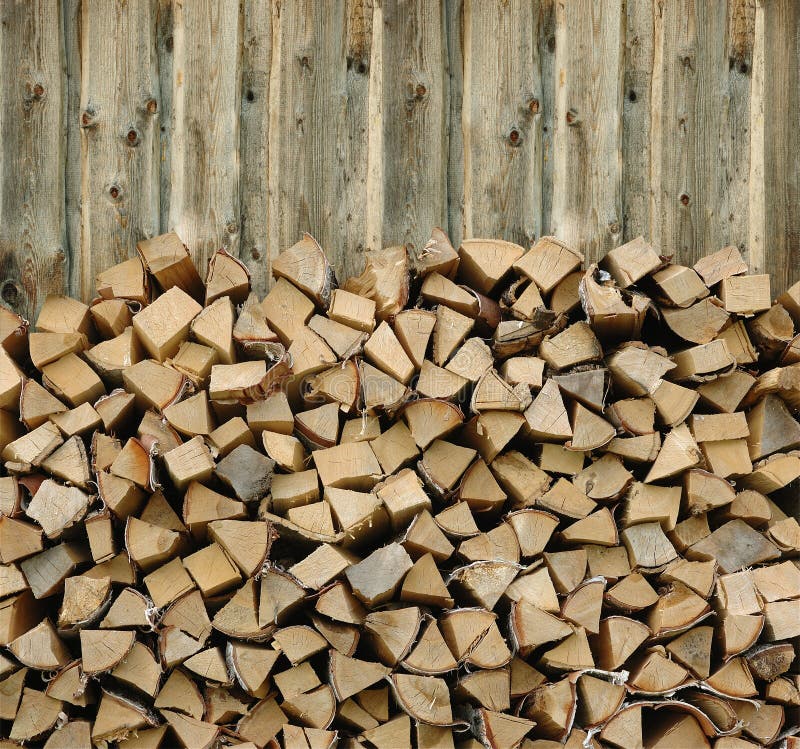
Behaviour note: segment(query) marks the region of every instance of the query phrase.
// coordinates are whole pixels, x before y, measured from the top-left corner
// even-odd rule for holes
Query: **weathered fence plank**
[[[464,155],[463,234],[468,237],[498,237],[527,246],[541,233],[542,148],[541,143],[541,81],[538,48],[538,4],[517,0],[502,2],[498,0],[466,0],[464,7],[462,58],[464,62],[462,115],[461,123],[452,123],[452,129],[462,127]]]
[[[403,244],[419,248],[428,240],[432,226],[445,226],[447,219],[448,92],[447,59],[447,42],[445,30],[444,3],[432,3],[425,0],[386,0],[383,4],[383,78],[382,82],[383,158],[383,241],[384,245]]]
[[[361,271],[364,251],[399,242],[420,247],[435,224],[447,230],[456,246],[464,236],[494,235],[526,244],[540,234],[553,233],[585,252],[588,260],[640,233],[685,264],[726,244],[737,244],[756,271],[771,272],[775,295],[800,278],[800,10],[793,0],[726,0],[707,4],[689,0],[438,0],[281,0],[128,0],[9,0],[0,6],[0,57],[5,73],[0,84],[0,302],[33,315],[48,291],[63,289],[89,299],[97,269],[127,257],[139,237],[176,229],[202,266],[216,248],[226,247],[252,267],[254,288],[263,295],[270,284],[270,259],[309,230],[325,247],[342,277]]]
[[[680,261],[690,264],[701,255],[733,242],[746,251],[748,235],[749,119],[750,60],[752,56],[752,26],[748,4],[735,0],[728,7],[719,3],[697,3],[686,1],[658,3],[655,15],[655,45],[652,104],[652,185],[657,207],[651,238],[664,254],[675,254]]]
[[[774,291],[779,291],[800,279],[800,133],[797,126],[800,121],[800,5],[794,0],[777,0],[764,4],[764,138],[764,199],[765,207],[763,272],[772,274]]]
[[[241,172],[240,177],[241,227],[240,257],[250,268],[253,289],[263,296],[268,288],[270,255],[268,243],[269,210],[268,191],[268,148],[270,93],[269,82],[272,53],[272,14],[270,0],[252,0],[245,5],[242,50],[242,77],[240,135]]]
[[[5,304],[33,319],[47,292],[59,292],[63,289],[66,268],[64,166],[64,89],[61,6],[57,0],[33,0],[0,3],[0,64],[4,73],[0,77],[0,172],[3,178],[0,193],[0,297]]]
[[[81,106],[79,114],[82,158],[81,223],[81,261],[78,284],[74,291],[87,302],[94,294],[96,273],[135,254],[136,241],[159,234],[159,130],[158,99],[159,87],[155,46],[154,6],[151,2],[128,3],[110,3],[105,0],[84,0],[82,5],[81,42]]]
[[[369,58],[360,58],[354,74],[351,66],[357,55],[349,56],[351,46],[359,43],[363,55],[370,55],[369,42],[348,33],[355,21],[347,13],[357,11],[343,0],[322,4],[306,0],[274,7],[274,44],[270,86],[269,161],[269,232],[270,252],[276,254],[297,241],[305,230],[312,233],[327,251],[339,274],[352,272],[362,263],[350,248],[364,241],[365,170],[361,163],[367,156],[365,89]],[[364,79],[355,84],[354,75]]]
[[[622,81],[624,50],[624,27],[623,4],[621,0],[576,0],[568,3],[558,3],[556,9],[555,80],[549,83],[555,87],[555,116],[553,144],[553,186],[551,232],[583,251],[589,263],[618,244],[622,237],[622,174],[621,159],[622,137]]]
[[[650,176],[651,158],[650,142],[651,92],[654,48],[653,39],[654,6],[651,2],[644,3],[632,2],[627,4],[623,106],[623,232],[625,241],[641,235],[650,238],[653,207]]]
[[[202,274],[212,253],[223,246],[237,256],[240,232],[239,177],[239,141],[241,70],[241,17],[239,4],[220,0],[198,0],[191,2],[174,1],[172,8],[173,84],[171,130],[169,228],[174,229],[192,251]]]

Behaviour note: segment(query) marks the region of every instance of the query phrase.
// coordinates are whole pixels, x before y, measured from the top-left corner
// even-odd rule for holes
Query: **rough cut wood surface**
[[[798,127],[800,116],[800,9],[793,0],[643,1],[453,0],[337,0],[326,5],[298,0],[84,2],[4,2],[0,44],[9,75],[3,79],[2,198],[0,209],[0,299],[32,319],[47,292],[65,291],[89,300],[96,271],[134,253],[137,240],[176,229],[201,266],[221,246],[253,265],[253,285],[262,295],[270,284],[269,260],[306,230],[320,240],[341,272],[356,274],[365,251],[402,243],[420,249],[437,224],[458,244],[464,237],[491,236],[526,245],[543,233],[574,241],[591,261],[621,242],[643,234],[663,254],[675,254],[683,266],[726,244],[736,244],[754,272],[768,272],[778,293],[800,278]]]

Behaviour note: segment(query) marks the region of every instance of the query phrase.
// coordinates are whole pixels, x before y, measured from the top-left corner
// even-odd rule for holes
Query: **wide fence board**
[[[364,251],[401,243],[418,250],[436,225],[448,231],[456,246],[466,237],[493,235],[527,245],[543,234],[554,234],[584,252],[589,263],[616,245],[643,234],[660,252],[686,264],[727,244],[737,245],[756,272],[772,273],[774,296],[800,278],[800,7],[794,0],[569,0],[206,0],[9,0],[0,6],[0,99],[0,302],[33,318],[47,293],[64,291],[91,301],[96,270],[133,255],[138,239],[175,229],[204,271],[209,256],[223,246],[251,266],[254,290],[265,295],[271,281],[270,260],[309,231],[326,248],[341,278],[361,271]]]
[[[170,171],[168,229],[175,230],[194,254],[203,276],[209,258],[217,249],[224,248],[237,256],[240,232],[239,177],[239,145],[242,21],[239,4],[223,0],[174,0],[172,11],[172,51],[173,61]]]
[[[541,232],[542,147],[540,102],[542,85],[538,49],[538,5],[524,0],[467,0],[464,4],[462,55],[464,69],[461,114],[461,129],[463,140],[463,236],[493,236],[528,246]],[[497,40],[497,44],[487,44],[487,39]]]
[[[85,299],[93,294],[97,272],[127,259],[139,240],[157,234],[159,230],[159,144],[160,140],[158,102],[159,87],[155,40],[155,17],[150,3],[111,3],[106,0],[83,0],[81,19],[81,86],[79,119],[82,160],[80,242],[82,254],[76,292]]]
[[[64,287],[64,278],[68,271],[66,259],[64,168],[65,163],[64,128],[64,88],[61,5],[57,0],[16,0],[0,4],[0,100],[0,171],[2,178],[0,189],[0,299],[5,304],[30,316],[38,308],[48,292],[60,292]]]

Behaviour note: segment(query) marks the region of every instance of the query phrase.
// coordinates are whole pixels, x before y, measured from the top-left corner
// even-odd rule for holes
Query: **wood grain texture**
[[[204,274],[208,255],[222,245],[251,265],[254,287],[262,296],[271,284],[269,260],[309,231],[323,243],[341,278],[362,271],[363,251],[401,242],[418,247],[439,224],[457,246],[464,236],[484,234],[527,243],[540,234],[555,234],[585,252],[589,261],[627,239],[644,234],[660,252],[686,264],[729,243],[738,245],[755,271],[770,272],[775,296],[800,277],[800,143],[800,10],[794,0],[642,0],[331,0],[325,4],[308,0],[10,0],[0,5],[2,180],[0,191],[0,301],[32,315],[49,289],[91,297],[96,269],[127,257],[137,238],[174,229],[185,239]],[[81,127],[82,113],[95,110],[89,127]]]
[[[170,170],[169,228],[174,229],[194,255],[202,277],[205,273],[210,255],[221,247],[238,256],[240,233],[239,177],[239,146],[242,18],[239,4],[221,0],[175,0],[172,7],[173,81]]]
[[[242,76],[240,134],[241,171],[240,180],[241,230],[240,258],[250,267],[252,288],[261,296],[265,296],[269,283],[269,265],[270,257],[268,243],[269,211],[268,190],[269,153],[268,148],[270,94],[269,83],[272,54],[272,14],[270,0],[253,0],[245,5],[242,50]]]
[[[386,0],[383,4],[383,82],[382,128],[383,140],[383,245],[403,244],[419,248],[428,240],[432,226],[445,226],[447,219],[447,180],[448,78],[446,74],[447,55],[444,4],[422,0]]]
[[[367,115],[366,94],[370,55],[368,5],[337,0],[324,5],[309,0],[273,6],[274,45],[270,84],[269,179],[270,251],[275,254],[292,245],[307,231],[314,235],[326,250],[340,276],[360,270],[361,261],[355,248],[364,246],[364,208],[366,200]]]
[[[750,83],[753,36],[754,0],[733,0],[729,4],[686,1],[656,3],[651,130],[651,159],[652,187],[657,217],[652,228],[652,238],[662,252],[676,255],[679,261],[690,265],[700,256],[732,243],[747,252],[749,200]]]
[[[622,0],[575,0],[571,2],[559,2],[556,7],[555,102],[553,149],[553,186],[551,232],[585,253],[588,263],[620,243],[622,235],[622,129],[621,125],[624,46],[624,16]]]
[[[800,118],[800,6],[792,0],[778,0],[763,5],[764,19],[764,152],[764,199],[765,207],[763,272],[772,274],[774,291],[780,291],[800,278],[800,134],[797,129]]]
[[[64,88],[61,5],[57,0],[32,0],[0,3],[0,62],[3,72],[0,81],[2,108],[0,115],[0,172],[3,178],[0,193],[0,297],[5,304],[33,320],[47,292],[60,292],[64,287],[66,262],[64,167],[65,160],[64,131]]]
[[[652,76],[654,51],[653,43],[654,7],[652,3],[631,2],[627,4],[623,101],[623,231],[625,241],[641,235],[649,238],[651,231],[651,214],[650,147],[651,141],[650,124]]]
[[[82,151],[81,228],[80,237],[82,262],[76,291],[85,302],[95,294],[96,273],[135,255],[137,241],[159,234],[159,89],[155,39],[155,4],[150,2],[128,3],[111,3],[104,0],[83,0],[81,20],[81,94],[79,119]]]
[[[464,198],[463,233],[465,237],[496,237],[527,246],[540,234],[541,224],[542,148],[541,139],[541,81],[538,46],[538,4],[519,0],[466,0],[464,7],[462,58],[464,62],[462,115],[461,120],[464,156]],[[486,38],[497,40],[497,44],[486,44]]]

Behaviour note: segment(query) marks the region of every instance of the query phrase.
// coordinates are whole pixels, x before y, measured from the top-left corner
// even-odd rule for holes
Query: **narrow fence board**
[[[383,106],[383,181],[384,185],[383,245],[403,244],[418,248],[427,241],[433,226],[445,226],[447,219],[447,176],[448,78],[445,72],[447,57],[447,41],[444,26],[444,4],[419,0],[387,0],[383,4]]]
[[[82,176],[80,112],[81,84],[81,0],[62,0],[63,17],[64,62],[66,72],[63,110],[65,119],[66,144],[65,167],[65,215],[67,258],[64,282],[66,290],[72,295],[79,295],[83,260],[81,244],[81,200]]]
[[[632,2],[627,4],[623,106],[623,237],[626,241],[641,235],[649,238],[651,234],[652,204],[650,174],[651,152],[651,93],[654,47],[653,31],[654,13],[653,3]]]
[[[793,0],[776,0],[763,5],[765,71],[764,78],[764,188],[765,222],[763,272],[772,274],[774,291],[779,292],[800,279],[800,134],[797,129],[800,118],[800,6]]]
[[[448,46],[449,98],[449,127],[447,175],[447,215],[448,227],[441,227],[446,229],[455,247],[459,246],[464,236],[464,142],[462,124],[462,119],[464,72],[463,37],[464,8],[465,0],[446,0],[446,26]]]
[[[270,249],[268,245],[269,208],[268,195],[268,145],[270,94],[269,82],[272,53],[272,14],[270,0],[248,0],[244,7],[244,27],[242,45],[242,78],[240,134],[241,164],[240,184],[241,218],[240,257],[250,268],[252,288],[261,296],[265,296],[269,282]]]
[[[519,0],[504,3],[497,0],[466,0],[464,6],[463,39],[464,81],[461,125],[464,151],[464,237],[498,237],[527,247],[540,233],[541,219],[542,152],[541,147],[541,83],[538,47],[538,4]],[[496,41],[487,45],[487,38]]]
[[[239,133],[241,70],[241,17],[239,4],[220,0],[205,0],[194,2],[174,1],[173,8],[173,121],[171,146],[169,228],[174,229],[191,251],[203,274],[211,254],[222,247],[237,256],[240,232],[239,177]]]
[[[664,254],[675,254],[682,263],[690,264],[700,256],[732,242],[746,252],[748,239],[750,106],[749,97],[753,33],[750,0],[730,2],[730,9],[723,3],[695,3],[690,0],[658,4],[656,18],[652,108],[652,171],[657,217],[653,230],[654,243]]]
[[[364,102],[368,62],[356,62],[355,74],[348,70],[348,48],[355,38],[348,38],[348,7],[344,0],[323,4],[305,0],[274,7],[273,15],[274,39],[270,85],[269,164],[269,232],[270,252],[276,254],[298,241],[305,230],[312,233],[325,249],[340,276],[361,267],[362,261],[352,250],[352,242],[363,240],[364,215],[366,196],[365,169],[359,164],[367,155],[366,131],[367,112]],[[353,93],[353,75],[363,78],[358,84],[357,103],[349,101],[348,93]],[[362,49],[369,54],[362,37]]]
[[[158,100],[159,86],[155,48],[154,6],[149,2],[117,4],[99,0],[83,0],[81,23],[81,100],[80,121],[82,162],[81,221],[81,267],[79,285],[72,290],[87,302],[95,294],[95,273],[133,256],[138,240],[159,234],[159,129]]]
[[[156,49],[160,96],[159,100],[160,122],[161,120],[159,149],[160,153],[160,187],[159,218],[160,234],[169,231],[170,206],[172,175],[171,164],[172,142],[172,133],[175,125],[173,104],[174,84],[174,47],[173,24],[173,0],[157,0],[156,19]]]
[[[621,0],[577,0],[567,3],[558,3],[556,9],[555,80],[549,83],[555,87],[555,116],[553,144],[553,188],[551,230],[556,235],[586,254],[587,262],[591,262],[618,244],[622,237],[622,178],[621,157],[622,135],[622,74],[624,51],[624,27],[623,4]]]
[[[555,86],[553,85],[556,80],[555,66],[556,60],[556,0],[539,0],[538,8],[539,48],[539,57],[541,70],[542,90],[540,105],[542,124],[541,146],[542,150],[542,201],[541,210],[543,235],[553,234],[552,222],[553,176],[554,159],[553,154],[553,140],[555,129]]]
[[[5,2],[0,5],[0,64],[4,73],[0,78],[1,123],[0,128],[0,170],[3,176],[0,194],[0,300],[32,320],[47,293],[63,291],[66,260],[64,169],[65,162],[63,101],[64,89],[61,4],[55,0],[32,0],[28,2]]]

